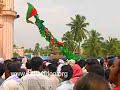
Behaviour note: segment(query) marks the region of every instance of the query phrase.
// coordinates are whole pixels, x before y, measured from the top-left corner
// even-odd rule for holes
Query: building
[[[54,50],[52,51],[51,51],[50,55],[50,59],[60,59],[67,58],[62,54],[60,52],[60,50]]]
[[[13,38],[15,37],[13,37],[14,35],[13,36],[14,28],[14,20],[16,19],[17,15],[17,14],[14,10],[14,0],[0,0],[0,57],[1,57],[5,59],[9,59],[13,57],[13,40],[14,42]]]
[[[13,49],[13,53],[16,53],[20,56],[24,56],[24,47],[20,47],[22,48],[15,48]]]

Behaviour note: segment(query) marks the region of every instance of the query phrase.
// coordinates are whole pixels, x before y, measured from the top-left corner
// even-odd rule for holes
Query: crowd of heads
[[[91,58],[84,61],[82,60],[74,61],[76,60],[68,60],[68,61],[60,59],[58,60],[49,60],[45,61],[40,57],[34,57],[30,60],[28,60],[22,57],[23,58],[13,58],[8,60],[4,60],[4,63],[2,59],[0,62],[0,77],[2,78],[3,82],[3,83],[0,83],[1,85],[2,86],[4,82],[10,77],[17,72],[17,74],[16,74],[20,79],[29,74],[31,74],[32,71],[37,71],[41,73],[44,72],[49,72],[49,76],[48,74],[45,76],[50,78],[50,77],[52,74],[56,75],[56,78],[58,78],[59,82],[58,84],[59,84],[66,81],[70,81],[72,83],[71,87],[73,84],[72,90],[110,90],[116,87],[120,86],[120,58],[118,57],[113,57],[107,60],[106,60],[102,58]],[[57,88],[62,88],[57,85],[55,86],[56,90],[61,90]],[[67,73],[65,74],[58,74],[59,73]],[[20,74],[20,73],[24,73],[25,74]],[[69,87],[69,86],[70,85],[66,86]],[[53,73],[58,73],[56,74]],[[19,71],[19,75],[18,73]],[[29,90],[31,90],[30,88]],[[54,86],[54,83],[53,84]]]

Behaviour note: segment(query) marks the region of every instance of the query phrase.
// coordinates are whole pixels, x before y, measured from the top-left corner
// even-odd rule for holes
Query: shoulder
[[[10,88],[13,89],[13,88],[17,88],[19,85],[19,83],[17,81],[13,80],[9,80],[7,81],[1,85],[1,88],[5,90],[10,90]]]

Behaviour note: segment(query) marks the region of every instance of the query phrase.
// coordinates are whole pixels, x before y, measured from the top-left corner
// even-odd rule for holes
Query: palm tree
[[[78,44],[78,51],[79,49],[78,54],[80,54],[80,46],[82,41],[87,38],[86,34],[89,32],[86,30],[86,28],[89,24],[90,23],[86,23],[86,18],[84,16],[76,15],[75,14],[75,19],[74,19],[71,17],[72,22],[68,24],[67,25],[71,27],[71,29],[74,39]]]
[[[100,56],[100,55],[102,48],[101,50],[102,46],[101,48],[102,42],[104,39],[105,38],[101,37],[101,34],[97,32],[95,31],[97,30],[93,30],[89,32],[89,36],[87,37],[90,37],[86,40],[85,41],[82,46],[84,51],[84,53],[90,54],[88,55],[91,56],[96,57]]]
[[[105,45],[107,47],[105,47],[109,54],[110,55],[119,55],[120,53],[120,41],[116,38],[112,38],[110,36],[108,40],[106,40]]]
[[[39,56],[40,52],[40,47],[39,43],[36,43],[34,51],[34,55],[37,56]]]
[[[63,35],[62,40],[64,43],[64,47],[68,49],[72,52],[76,51],[75,50],[76,45],[77,46],[76,42],[74,40],[72,32],[69,31],[67,32]]]

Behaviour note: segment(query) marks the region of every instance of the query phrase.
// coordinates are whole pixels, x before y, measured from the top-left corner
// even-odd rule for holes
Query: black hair
[[[67,73],[67,77],[63,77],[66,79],[64,80],[70,80],[71,79],[73,74],[73,70],[71,66],[69,65],[63,65],[61,68],[61,73],[65,73],[63,72]]]
[[[78,64],[82,69],[85,65],[85,61],[83,60],[79,60],[81,61],[77,61],[76,64]]]
[[[1,64],[0,62],[0,78],[2,76],[5,71],[5,69],[4,64]]]
[[[56,72],[57,70],[57,66],[54,64],[50,64],[46,67],[48,68],[50,72]]]
[[[103,77],[104,77],[104,69],[101,65],[95,64],[96,65],[92,65],[89,67],[89,71],[88,72],[94,73]]]
[[[26,65],[27,69],[31,69],[31,61],[29,59],[26,63]]]
[[[114,61],[115,60],[109,60],[108,63],[108,67],[112,66]]]
[[[32,70],[38,70],[40,66],[44,65],[43,64],[43,62],[42,58],[38,57],[33,57],[31,60],[31,66]]]
[[[101,59],[100,61],[100,65],[103,66],[104,66],[104,59]]]
[[[21,68],[21,64],[16,61],[14,61],[10,62],[7,66],[7,69],[11,72],[19,72]]]
[[[90,65],[99,64],[99,61],[96,59],[87,59],[86,64]]]

